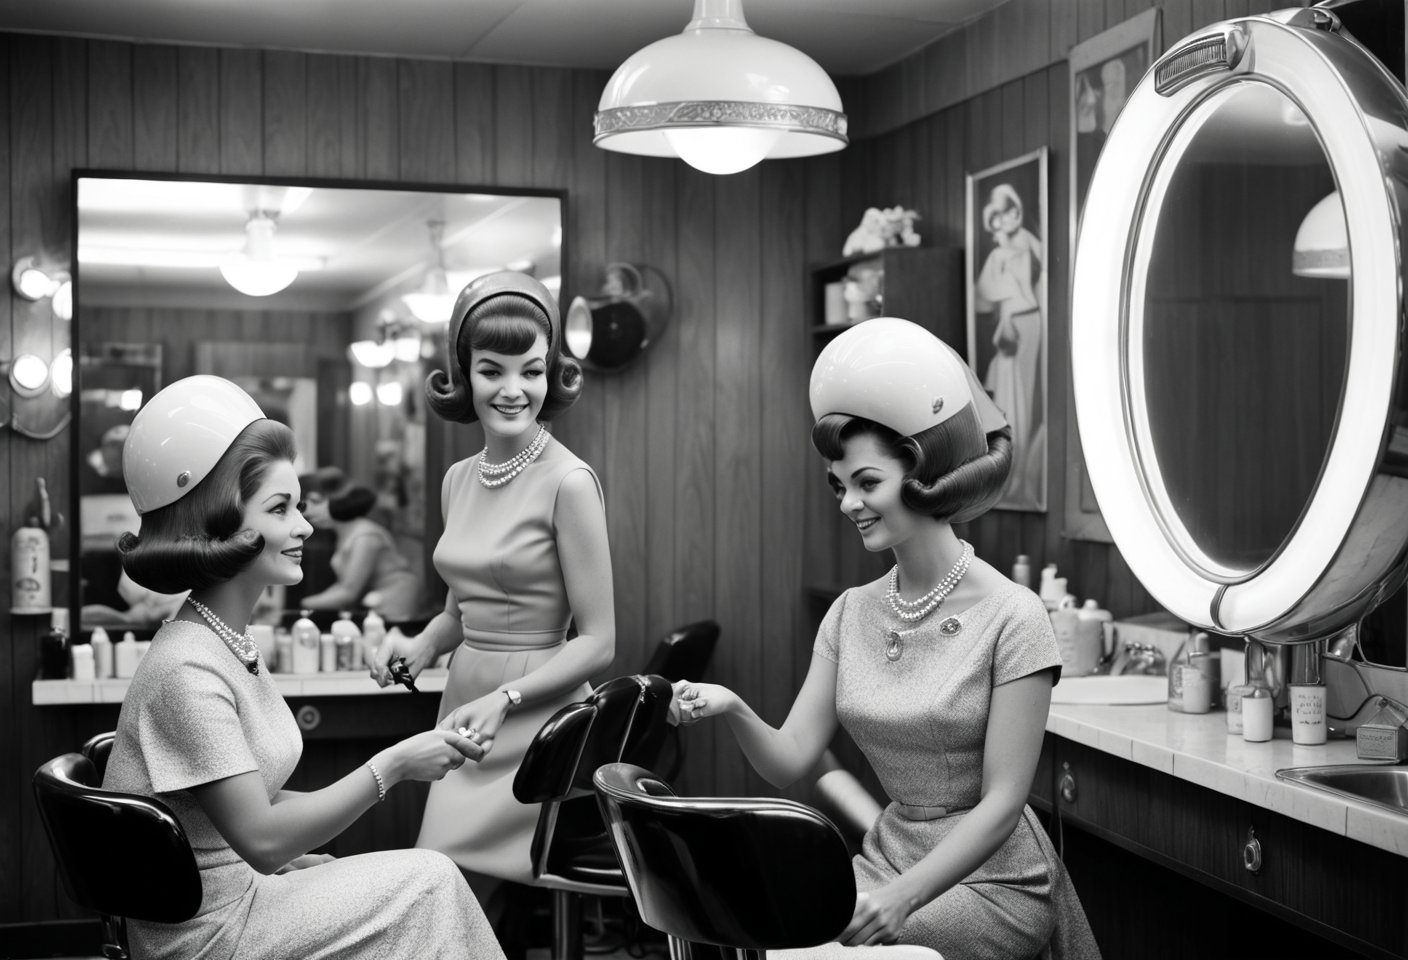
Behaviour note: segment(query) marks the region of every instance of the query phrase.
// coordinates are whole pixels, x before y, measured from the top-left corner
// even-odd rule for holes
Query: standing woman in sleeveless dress
[[[413,676],[445,653],[454,651],[439,711],[441,729],[462,729],[485,747],[485,758],[435,784],[429,794],[417,845],[445,852],[464,869],[482,902],[499,885],[485,878],[528,883],[533,879],[529,848],[539,807],[518,803],[511,783],[529,744],[545,721],[564,705],[586,697],[589,679],[611,665],[615,643],[613,585],[602,494],[594,471],[549,434],[543,425],[571,406],[581,392],[582,372],[576,361],[562,353],[562,330],[556,301],[540,282],[522,273],[500,272],[475,279],[459,294],[447,332],[449,374],[436,370],[426,383],[429,405],[442,419],[483,425],[485,449],[449,468],[442,484],[443,533],[432,558],[448,588],[444,609],[415,638],[390,634],[375,657],[372,674],[382,686],[389,682],[388,660],[403,655]],[[566,643],[569,624],[578,634]]]
[[[903,319],[876,318],[838,335],[819,356],[811,378],[812,436],[842,511],[871,552],[893,551],[896,563],[888,576],[841,593],[820,624],[808,674],[784,724],[774,729],[727,687],[683,681],[675,685],[682,723],[722,714],[749,761],[768,782],[785,787],[814,768],[840,724],[860,747],[891,801],[868,831],[853,863],[858,893],[853,919],[837,940],[849,947],[898,942],[936,948],[946,960],[1003,960],[1034,957],[1049,944],[1053,958],[1099,957],[1066,870],[1026,802],[1035,774],[1053,687],[1062,663],[1046,611],[1037,597],[981,560],[951,526],[980,516],[1000,497],[1012,462],[1008,424],[960,357],[928,331]],[[817,948],[814,957],[835,956],[839,946]]]
[[[106,789],[157,797],[170,808],[190,839],[200,876],[202,903],[194,918],[173,924],[128,920],[132,955],[150,960],[199,957],[210,960],[310,957],[502,960],[503,955],[482,911],[450,859],[427,850],[384,851],[340,858],[308,853],[339,835],[399,781],[435,779],[483,755],[483,747],[454,732],[430,729],[380,751],[361,766],[325,788],[300,793],[283,789],[303,750],[300,729],[246,628],[265,587],[299,583],[304,543],[313,530],[302,515],[292,431],[265,416],[246,392],[224,378],[202,375],[179,380],[160,391],[136,414],[124,452],[125,478],[140,521],[139,534],[125,533],[117,544],[125,571],[140,585],[161,593],[189,592],[172,619],[163,623],[137,668],[122,704],[103,784]]]

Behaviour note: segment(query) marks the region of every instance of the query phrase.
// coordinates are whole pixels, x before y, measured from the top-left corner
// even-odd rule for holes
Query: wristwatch
[[[508,700],[510,710],[520,705],[522,700],[521,692],[513,689],[504,689],[503,692]]]

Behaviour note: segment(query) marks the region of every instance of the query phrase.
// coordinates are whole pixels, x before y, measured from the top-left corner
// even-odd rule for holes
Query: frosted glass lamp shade
[[[1315,204],[1303,219],[1297,231],[1293,248],[1292,271],[1297,276],[1321,278],[1346,279],[1351,275],[1345,213],[1340,194],[1336,189]]]

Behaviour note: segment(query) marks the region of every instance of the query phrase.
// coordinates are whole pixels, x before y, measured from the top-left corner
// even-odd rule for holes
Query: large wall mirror
[[[377,492],[373,514],[392,534],[426,586],[426,610],[438,605],[429,557],[442,525],[429,494],[448,464],[433,463],[422,385],[431,369],[444,363],[444,332],[456,293],[475,275],[506,268],[530,272],[558,294],[563,266],[564,196],[559,192],[304,180],[193,178],[154,174],[77,171],[74,180],[76,215],[73,426],[75,619],[84,635],[95,626],[149,632],[172,610],[172,599],[150,595],[122,575],[114,538],[139,526],[121,475],[122,444],[135,411],[163,385],[193,374],[217,374],[241,384],[271,417],[289,424],[297,438],[301,473],[332,467]],[[318,533],[308,542],[304,582],[270,601],[286,610],[331,582],[332,533]]]
[[[1173,45],[1132,93],[1096,167],[1076,252],[1072,337],[1076,408],[1094,489],[1117,545],[1149,592],[1179,618],[1205,629],[1282,644],[1322,639],[1363,621],[1403,584],[1408,546],[1402,275],[1408,210],[1408,104],[1402,84],[1321,11],[1299,9],[1212,25]],[[1401,612],[1378,629],[1365,656],[1388,666],[1406,666],[1408,646]]]

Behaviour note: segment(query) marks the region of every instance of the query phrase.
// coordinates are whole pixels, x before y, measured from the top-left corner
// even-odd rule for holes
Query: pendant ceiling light
[[[694,17],[681,34],[656,41],[633,54],[614,73],[601,97],[595,120],[595,144],[604,149],[648,156],[678,157],[703,172],[725,175],[747,169],[763,159],[807,156],[837,151],[845,147],[847,122],[836,87],[818,63],[791,46],[755,35],[744,20],[741,0],[695,0]]]
[[[420,287],[417,291],[403,295],[401,299],[414,316],[426,323],[444,324],[449,322],[456,297],[450,290],[444,262],[443,241],[444,222],[437,220],[427,221],[432,249],[432,260],[427,268]]]
[[[1303,219],[1297,231],[1293,246],[1292,273],[1298,276],[1322,278],[1347,279],[1351,274],[1345,213],[1339,191],[1335,190],[1328,194],[1313,206]]]
[[[291,264],[275,259],[273,251],[273,239],[276,228],[275,215],[256,209],[245,226],[246,239],[244,249],[241,254],[221,264],[219,269],[226,281],[238,291],[249,296],[260,297],[277,293],[289,286],[299,274],[298,269]]]

